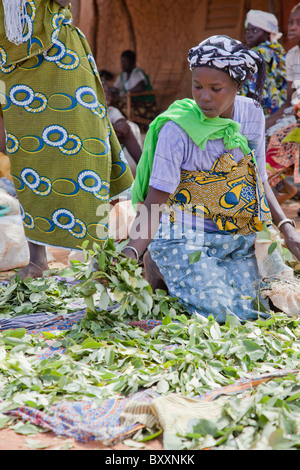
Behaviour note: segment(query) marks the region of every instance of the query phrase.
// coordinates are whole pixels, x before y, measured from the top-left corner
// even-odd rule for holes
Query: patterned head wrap
[[[239,41],[224,35],[215,35],[203,41],[197,46],[190,49],[188,55],[188,60],[190,64],[190,69],[203,66],[207,67],[211,67],[229,74],[229,76],[240,84],[242,83],[252,75],[256,75],[256,92],[254,99],[260,103],[262,102],[262,92],[266,76],[265,63],[263,58],[260,53],[252,50],[247,47]]]
[[[266,12],[259,10],[250,10],[247,14],[245,24],[245,28],[250,22],[250,24],[267,32],[270,33],[271,42],[275,42],[279,40],[282,36],[282,32],[279,32],[278,21],[275,15],[271,13]]]
[[[26,28],[26,0],[2,0],[4,10],[5,28],[7,39],[14,44],[18,45],[24,42],[24,37],[23,33]]]
[[[188,60],[190,64],[190,69],[192,70],[196,67],[204,66],[216,68],[217,69],[226,72],[235,80],[241,83],[250,75],[258,73],[258,65],[263,61],[262,57],[255,52],[249,49],[239,41],[226,36],[213,36],[201,42],[198,46],[191,48],[188,55]]]

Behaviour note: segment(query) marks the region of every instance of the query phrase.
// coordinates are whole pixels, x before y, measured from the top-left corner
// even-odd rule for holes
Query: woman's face
[[[206,117],[211,118],[219,117],[232,119],[233,115],[234,103],[235,98],[240,88],[239,84],[226,73],[209,67],[196,67],[192,72],[192,93],[195,101]]]
[[[255,26],[250,23],[248,23],[248,24],[245,31],[245,42],[247,46],[247,47],[252,48],[258,46],[258,45],[267,41],[270,40],[270,33],[269,33],[262,29]]]
[[[123,72],[131,73],[135,65],[131,59],[125,56],[126,57],[121,56],[121,68]]]

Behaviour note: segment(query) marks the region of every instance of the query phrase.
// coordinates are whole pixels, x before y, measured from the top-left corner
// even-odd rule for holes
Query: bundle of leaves
[[[86,302],[87,308],[87,319],[92,319],[110,310],[112,317],[120,319],[133,319],[138,320],[155,318],[161,320],[168,314],[173,318],[179,313],[186,313],[185,309],[176,298],[170,297],[163,289],[153,292],[150,285],[143,276],[143,269],[136,261],[126,257],[121,251],[125,243],[116,244],[111,237],[100,244],[93,243],[93,249],[87,249],[88,243],[83,244],[82,248],[85,255],[85,262],[72,260],[72,267],[64,271],[61,275],[72,276],[77,282],[76,289]]]

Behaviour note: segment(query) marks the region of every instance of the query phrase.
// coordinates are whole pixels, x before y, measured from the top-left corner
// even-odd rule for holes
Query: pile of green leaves
[[[73,305],[75,299],[77,303],[82,297],[76,290],[71,288],[70,284],[55,276],[56,270],[46,272],[43,278],[22,280],[17,275],[10,284],[0,283],[0,319],[10,318],[22,315],[37,313],[48,312],[60,314],[68,313],[73,310],[78,309],[78,305]]]
[[[273,380],[252,390],[247,396],[231,397],[218,421],[213,423],[202,420],[190,422],[187,435],[165,438],[165,448],[191,449],[208,447],[225,449],[252,448],[299,448],[300,391],[298,370],[300,355],[300,320],[280,313],[271,313],[270,319],[241,324],[236,317],[229,316],[225,324],[220,326],[212,317],[190,317],[176,300],[168,297],[163,291],[153,295],[137,263],[124,257],[120,252],[121,247],[108,240],[101,246],[95,245],[92,250],[85,250],[86,258],[84,263],[76,262],[63,275],[73,275],[79,283],[71,288],[65,282],[60,285],[62,299],[83,297],[88,307],[86,317],[68,330],[50,332],[46,331],[39,335],[30,335],[23,329],[0,331],[0,427],[11,423],[5,411],[25,405],[47,412],[56,402],[88,400],[100,405],[107,398],[128,395],[151,387],[161,394],[178,393],[191,397],[196,397],[243,379],[287,369],[295,373]],[[130,322],[146,318],[158,319],[162,322],[148,332],[133,326]],[[53,347],[65,348],[52,356],[41,359],[41,355],[50,342]],[[7,316],[15,310],[15,305],[10,312],[7,305]]]
[[[291,374],[283,379],[276,379],[260,385],[251,394],[232,397],[224,404],[221,417],[214,422],[203,419],[189,421],[188,430],[185,436],[172,437],[172,448],[187,449],[203,449],[207,448],[233,450],[287,450],[300,448],[300,388],[299,384],[300,374],[295,376]]]
[[[140,320],[149,318],[162,320],[168,314],[174,316],[179,312],[185,312],[184,308],[176,299],[171,297],[164,291],[153,292],[148,282],[144,279],[142,267],[134,260],[127,258],[121,251],[125,243],[116,245],[113,239],[109,238],[100,244],[93,243],[93,249],[87,249],[87,243],[83,244],[83,251],[85,255],[85,262],[72,261],[72,267],[64,271],[61,275],[72,276],[78,282],[76,289],[85,301],[87,306],[87,319],[95,318],[110,309],[114,318]]]
[[[96,320],[87,320],[73,326],[71,330],[54,333],[44,332],[42,336],[29,335],[23,330],[7,330],[0,334],[0,413],[24,405],[47,411],[50,406],[62,400],[76,401],[86,399],[98,404],[107,398],[128,395],[142,389],[152,387],[162,394],[175,392],[194,397],[232,383],[239,379],[285,369],[295,370],[298,366],[300,355],[300,327],[298,319],[290,319],[278,313],[267,321],[259,320],[242,325],[230,317],[225,325],[220,326],[213,318],[188,318],[182,315],[175,318],[176,322],[167,316],[160,325],[148,332],[136,328],[103,315]],[[294,406],[299,407],[299,378],[289,378],[290,392],[285,396],[287,379],[274,379],[273,395],[265,394],[263,386],[254,391],[246,401],[231,397],[230,407],[224,410],[225,418],[216,424],[212,431],[199,431],[200,423],[194,423],[188,436],[178,437],[177,448],[212,446],[228,448],[238,447],[239,436],[246,432],[243,444],[246,448],[250,432],[253,440],[258,440],[264,429],[277,430],[282,415],[289,414],[289,419],[294,415]],[[39,355],[50,339],[55,347],[65,347],[65,353],[41,360]],[[298,426],[290,426],[285,430],[280,427],[283,438],[292,433],[293,439],[297,437]],[[284,394],[276,399],[279,390]],[[253,412],[253,402],[257,405]],[[299,444],[293,441],[292,446]]]

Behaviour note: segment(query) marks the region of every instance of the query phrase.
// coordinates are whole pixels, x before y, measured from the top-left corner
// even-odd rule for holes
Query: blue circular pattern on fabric
[[[76,223],[75,218],[72,212],[66,209],[59,209],[55,211],[54,211],[52,215],[52,219],[56,226],[57,226],[63,229],[68,230],[73,229]],[[62,222],[61,219],[63,218],[67,218],[67,222]]]

